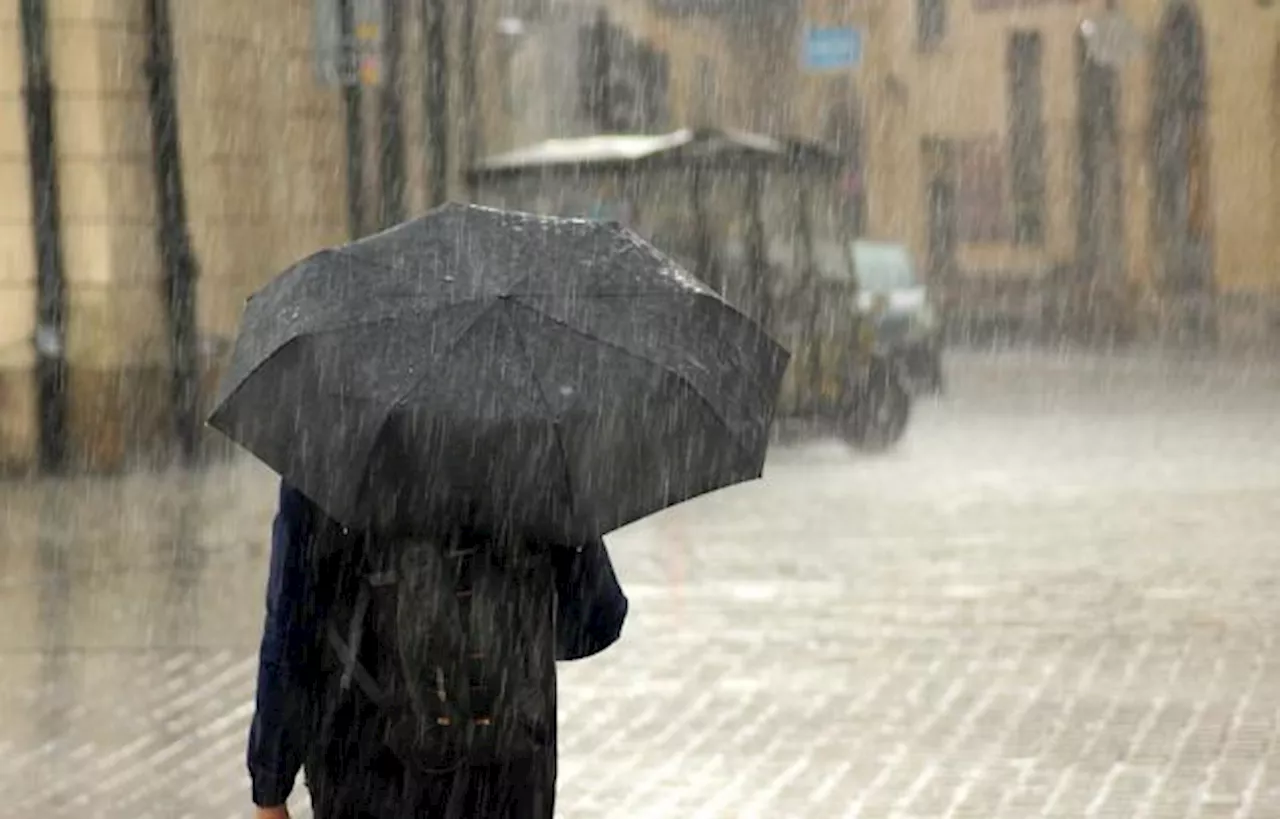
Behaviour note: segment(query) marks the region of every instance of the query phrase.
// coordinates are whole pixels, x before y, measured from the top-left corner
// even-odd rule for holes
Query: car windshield
[[[908,249],[899,244],[863,241],[856,241],[852,243],[855,269],[859,285],[867,292],[884,293],[913,288],[918,286],[911,258]]]

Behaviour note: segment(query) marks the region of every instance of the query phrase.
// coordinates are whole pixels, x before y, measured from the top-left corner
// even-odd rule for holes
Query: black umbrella
[[[754,323],[634,233],[614,223],[558,219],[470,206],[448,205],[383,233],[310,257],[286,271],[250,299],[210,423],[268,464],[343,524],[399,529],[421,528],[447,516],[466,515],[483,526],[508,524],[552,539],[590,538],[696,495],[761,476],[776,394],[789,355]]]

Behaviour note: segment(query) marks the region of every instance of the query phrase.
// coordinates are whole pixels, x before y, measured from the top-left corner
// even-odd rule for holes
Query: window
[[[947,25],[947,13],[946,0],[916,0],[917,26],[917,44],[919,49],[924,51],[931,50],[940,44],[945,37]]]
[[[954,145],[956,161],[956,232],[958,241],[972,243],[997,243],[1009,241],[1011,221],[1008,204],[1005,155],[998,139],[992,137],[958,141]]]
[[[859,287],[866,292],[886,294],[918,287],[919,282],[910,254],[906,247],[893,243],[859,240],[852,243],[855,269]]]
[[[1043,111],[1043,45],[1040,33],[1020,31],[1012,34],[1009,43],[1007,64],[1009,103],[1009,145],[1012,176],[1011,183],[1014,214],[1014,241],[1019,244],[1041,244],[1044,239],[1045,201],[1045,159]]]

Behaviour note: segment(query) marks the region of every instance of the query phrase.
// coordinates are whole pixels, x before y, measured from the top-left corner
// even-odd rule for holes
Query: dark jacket
[[[309,569],[318,516],[323,514],[301,493],[282,482],[273,528],[264,630],[261,646],[255,712],[246,753],[255,804],[266,806],[282,804],[287,799],[308,752],[314,702],[322,643],[320,638],[327,613],[317,607]],[[557,659],[579,660],[602,651],[618,640],[628,607],[603,542],[598,541],[579,550],[564,548],[554,550],[558,602]]]

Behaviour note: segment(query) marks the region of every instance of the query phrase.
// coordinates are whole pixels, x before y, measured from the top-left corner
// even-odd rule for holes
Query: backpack
[[[325,635],[327,680],[321,737],[332,739],[332,718],[349,698],[363,698],[364,705],[359,733],[393,754],[409,772],[432,774],[457,770],[464,765],[496,765],[536,755],[554,746],[555,724],[556,597],[552,562],[547,550],[524,542],[483,540],[459,532],[445,538],[362,536],[347,564],[331,606]]]

